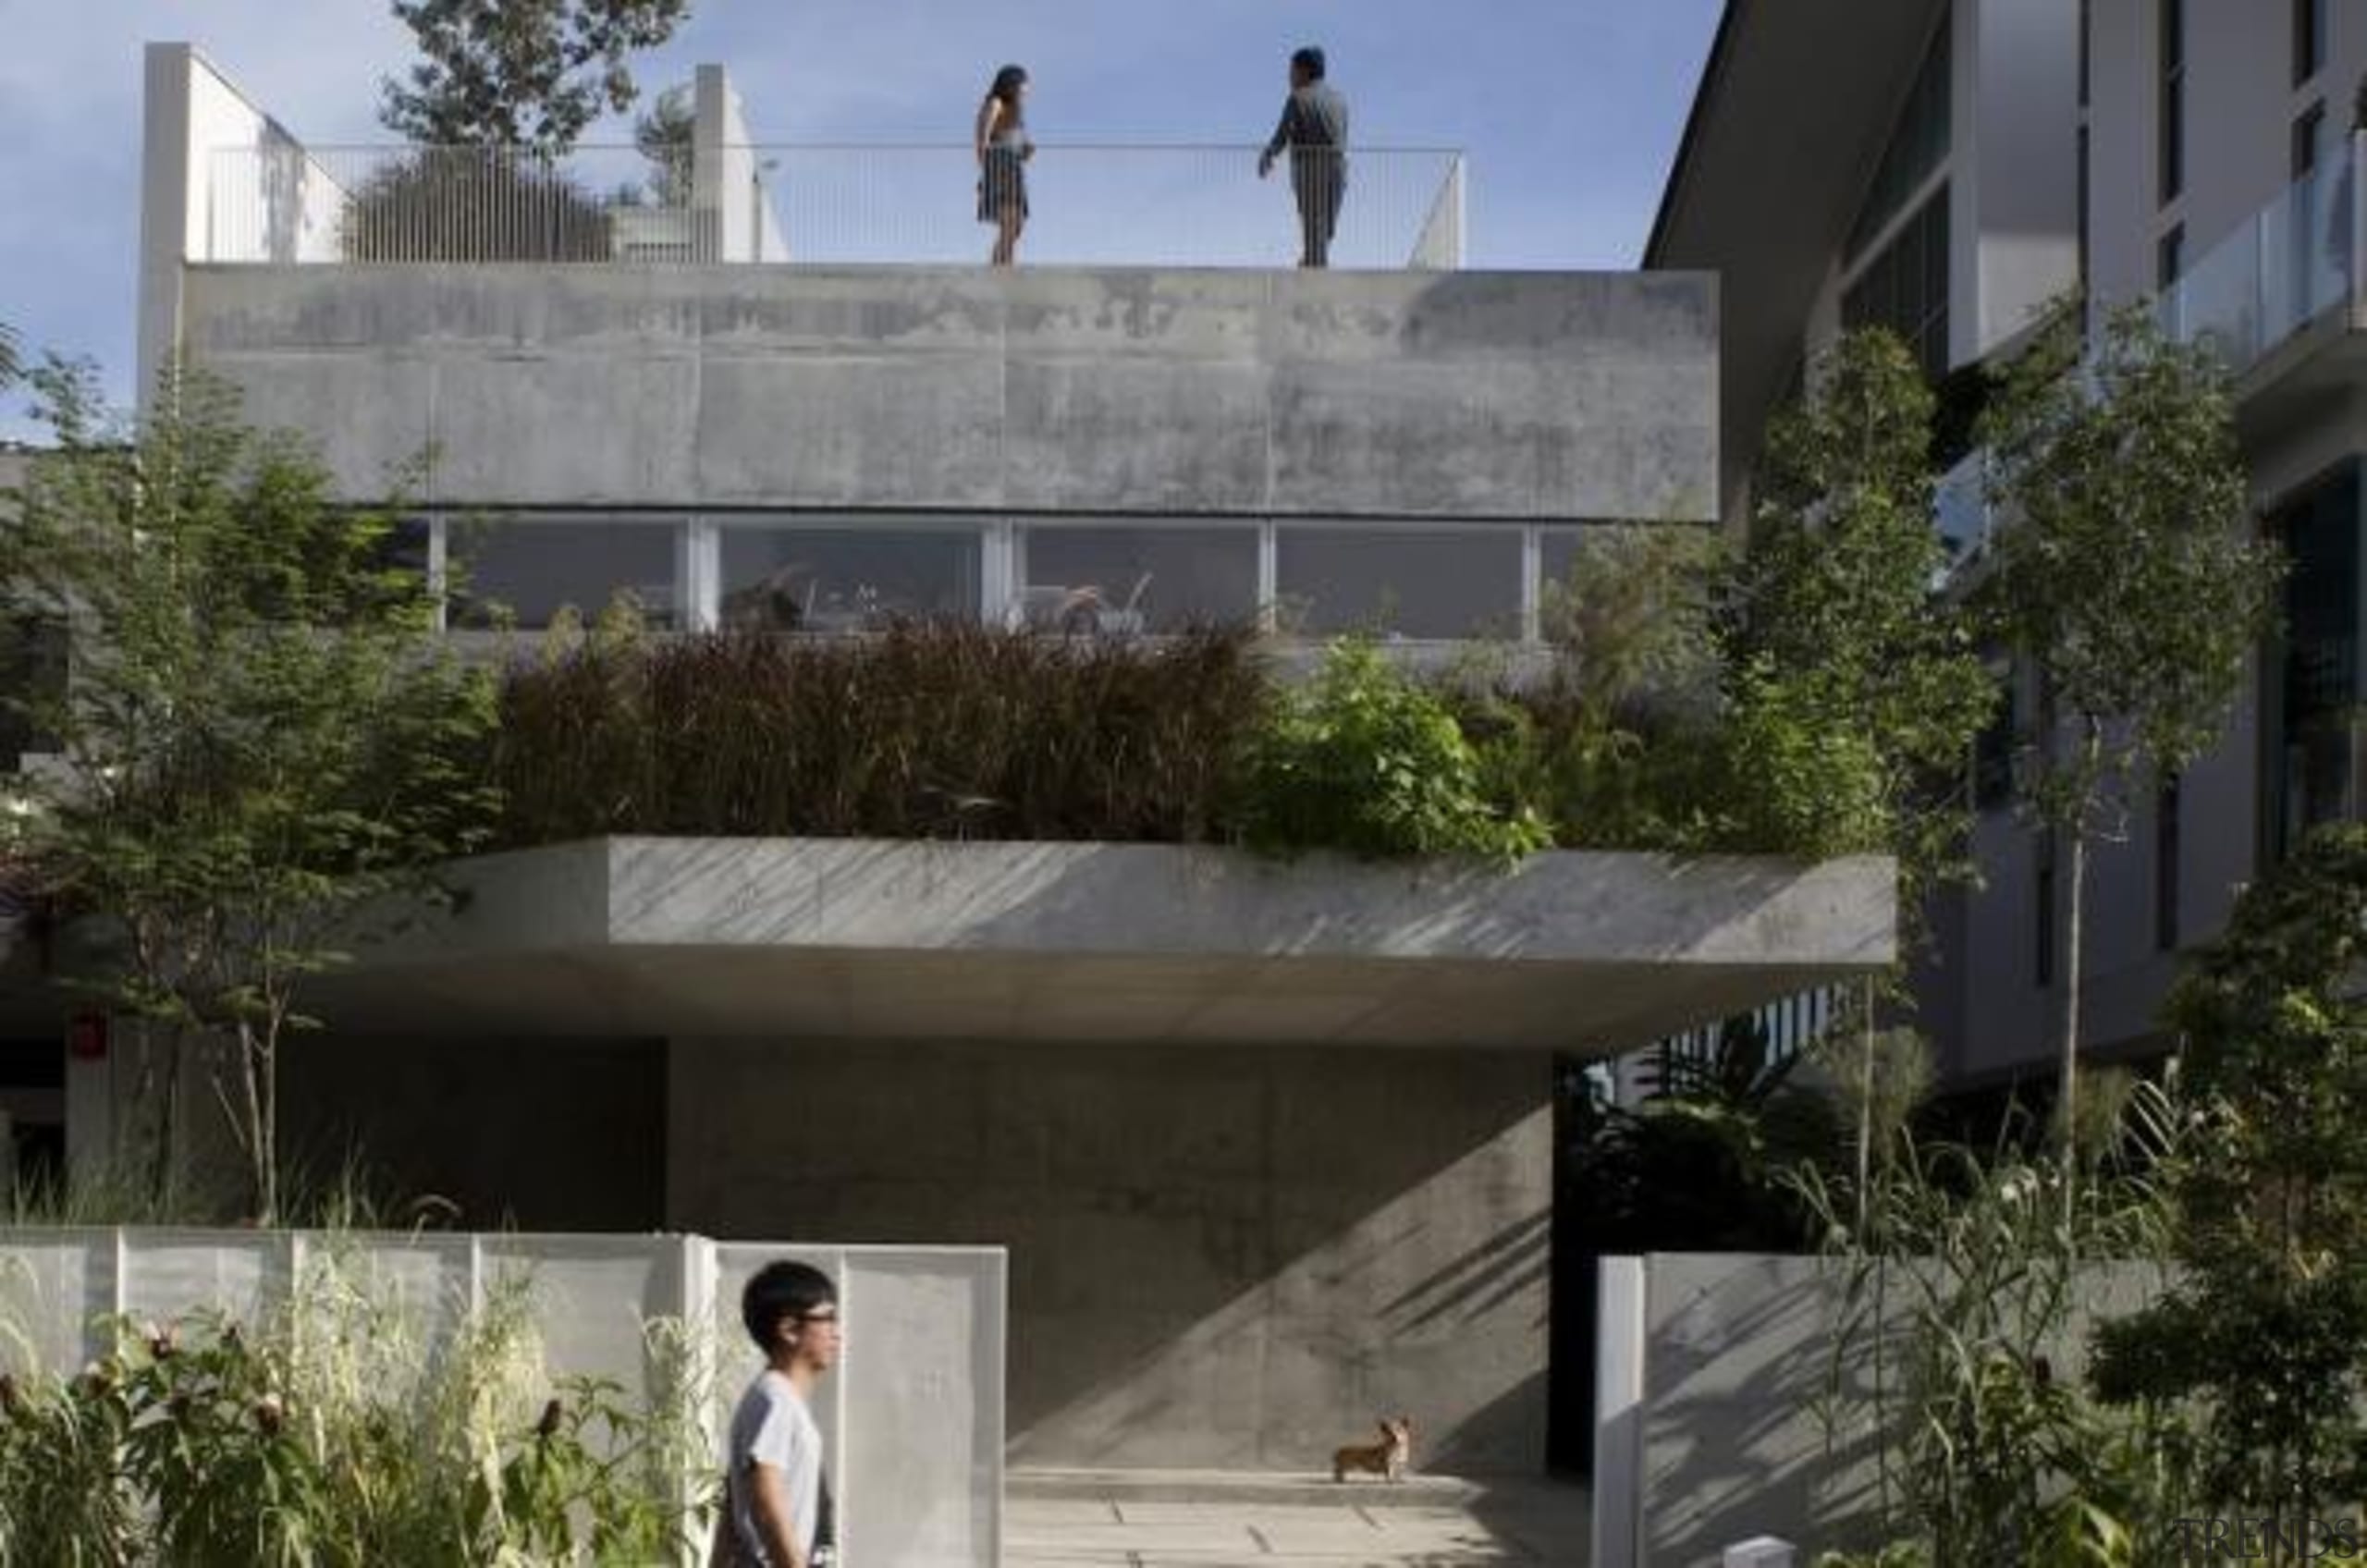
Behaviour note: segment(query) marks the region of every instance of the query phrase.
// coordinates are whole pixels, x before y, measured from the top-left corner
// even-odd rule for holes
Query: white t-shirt
[[[789,1499],[792,1535],[799,1550],[813,1559],[822,1497],[823,1444],[820,1432],[805,1403],[786,1375],[768,1369],[754,1379],[737,1406],[729,1431],[726,1517],[745,1559],[762,1568],[783,1568],[769,1556],[755,1527],[749,1470],[758,1463],[775,1467],[783,1476]]]

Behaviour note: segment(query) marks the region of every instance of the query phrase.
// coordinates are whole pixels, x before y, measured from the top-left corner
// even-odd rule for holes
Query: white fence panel
[[[70,1374],[111,1347],[109,1317],[166,1322],[221,1314],[251,1322],[278,1305],[314,1262],[334,1262],[340,1276],[430,1347],[447,1341],[467,1308],[507,1276],[523,1275],[548,1376],[608,1378],[637,1397],[650,1394],[645,1324],[664,1317],[711,1329],[716,1383],[712,1428],[719,1439],[731,1405],[758,1367],[755,1351],[739,1320],[739,1292],[756,1268],[780,1256],[814,1263],[837,1281],[849,1324],[844,1356],[815,1415],[823,1428],[848,1557],[911,1568],[995,1568],[1000,1553],[1003,1476],[1007,1259],[1002,1250],[721,1243],[688,1236],[338,1234],[0,1228],[0,1368]]]

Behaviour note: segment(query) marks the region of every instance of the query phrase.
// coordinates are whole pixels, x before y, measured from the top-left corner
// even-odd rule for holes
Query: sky
[[[699,61],[727,65],[759,142],[966,140],[976,102],[996,65],[1020,61],[1032,73],[1031,124],[1043,141],[1242,143],[1262,141],[1275,121],[1288,52],[1304,42],[1326,47],[1332,80],[1351,97],[1358,144],[1461,147],[1468,155],[1468,265],[1513,268],[1628,268],[1639,258],[1714,28],[1720,0],[693,0],[691,17],[667,45],[633,62],[644,92],[687,78]],[[128,401],[133,345],[141,43],[187,39],[303,141],[352,145],[391,140],[376,121],[379,80],[411,61],[411,37],[383,0],[0,0],[0,321],[15,324],[28,348],[94,359],[112,398]],[[19,404],[0,405],[0,435],[29,435]],[[627,128],[610,122],[584,140],[623,141]]]

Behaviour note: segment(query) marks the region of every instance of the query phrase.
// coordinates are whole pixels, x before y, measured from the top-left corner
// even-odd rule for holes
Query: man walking
[[[1259,158],[1259,178],[1268,178],[1277,158],[1287,149],[1290,154],[1292,185],[1301,221],[1302,241],[1301,268],[1326,268],[1347,181],[1348,106],[1344,98],[1326,81],[1326,59],[1322,48],[1308,45],[1294,52],[1290,60],[1290,89],[1276,132]]]
[[[818,1379],[835,1366],[842,1344],[835,1291],[826,1275],[804,1264],[784,1260],[767,1265],[749,1280],[742,1293],[742,1322],[767,1363],[739,1403],[729,1431],[724,1510],[709,1568],[828,1568],[836,1562],[832,1498],[823,1468],[821,1434],[808,1406]]]

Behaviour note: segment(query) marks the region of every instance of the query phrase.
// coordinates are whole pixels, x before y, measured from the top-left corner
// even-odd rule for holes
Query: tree
[[[2041,685],[2041,766],[2031,770],[2028,796],[2039,817],[2067,841],[2067,893],[2061,1006],[2058,1125],[2069,1161],[2077,1114],[2084,888],[2091,841],[2122,836],[2132,780],[2172,778],[2214,742],[2270,611],[2280,559],[2246,524],[2246,484],[2224,374],[2204,348],[2168,342],[2141,306],[2114,315],[2091,346],[2082,345],[2077,312],[2063,311],[2010,368],[1983,431],[1990,447],[1990,496],[2011,521],[2000,533],[1986,595],[2004,642]]]
[[[551,153],[564,153],[602,112],[623,112],[634,103],[637,91],[624,61],[631,53],[663,44],[688,12],[691,0],[395,0],[393,11],[415,34],[423,58],[402,79],[383,79],[381,120],[391,129],[423,146],[520,146]]]
[[[338,504],[325,469],[295,439],[240,425],[232,394],[196,378],[174,378],[151,420],[124,441],[100,417],[88,374],[53,367],[34,375],[42,412],[58,439],[0,518],[0,583],[23,604],[69,620],[75,631],[72,680],[61,694],[21,699],[62,752],[62,766],[28,780],[34,804],[25,845],[45,879],[106,934],[76,977],[143,1025],[154,1178],[168,1176],[184,1047],[193,1035],[225,1039],[213,1084],[251,1178],[252,1214],[266,1223],[277,1217],[276,1067],[287,1033],[307,1026],[299,993],[386,908],[414,908],[435,865],[480,841],[491,803],[473,778],[493,711],[490,676],[462,667],[435,636],[435,603],[423,571],[390,562],[398,516]]]
[[[646,183],[653,201],[660,207],[680,208],[691,204],[696,120],[693,88],[679,84],[664,90],[652,102],[650,109],[636,118],[633,134],[634,145],[651,167]]]
[[[0,389],[13,385],[21,377],[22,366],[18,338],[15,328],[7,323],[0,322]]]
[[[1780,418],[1771,432],[1748,550],[1738,570],[1723,627],[1734,727],[1744,754],[1770,775],[1764,790],[1743,778],[1742,799],[1764,813],[1793,801],[1809,839],[1821,850],[1884,848],[1898,858],[1903,909],[1940,881],[1961,874],[1967,799],[1964,762],[1996,698],[1965,617],[1939,594],[1946,550],[1932,524],[1932,395],[1906,348],[1886,330],[1848,333],[1817,367],[1811,396]]]
[[[2367,1149],[2358,1132],[2367,1114],[2367,1008],[2355,981],[2367,947],[2367,829],[2347,825],[2314,834],[2275,875],[2242,896],[2223,936],[2197,957],[2174,990],[2166,1017],[2184,1040],[2184,1066],[2202,1108],[2194,1154],[2176,1165],[2177,1270],[2170,1291],[2155,1305],[2099,1332],[2098,1391],[2115,1402],[2201,1409],[2198,1488],[2212,1512],[2276,1518],[2286,1538],[2367,1488],[2367,1431],[2358,1414],[2367,1390]],[[2273,1560],[2300,1562],[2322,1554],[2288,1550]]]

